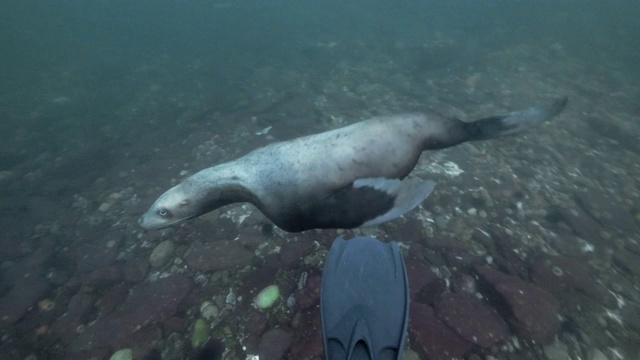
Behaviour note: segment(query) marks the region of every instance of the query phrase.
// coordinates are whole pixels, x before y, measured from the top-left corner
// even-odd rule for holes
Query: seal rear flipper
[[[372,238],[360,237],[346,241],[340,237],[335,240],[326,258],[322,277],[321,296],[321,313],[325,354],[326,360],[368,360],[372,359],[391,360],[400,360],[406,337],[409,303],[408,286],[405,267],[397,243],[384,243]]]
[[[482,140],[515,133],[538,126],[550,119],[562,111],[565,107],[568,101],[568,97],[564,97],[555,100],[552,104],[534,106],[524,110],[513,112],[505,116],[496,116],[482,119],[467,123],[463,123],[466,135],[465,141]]]

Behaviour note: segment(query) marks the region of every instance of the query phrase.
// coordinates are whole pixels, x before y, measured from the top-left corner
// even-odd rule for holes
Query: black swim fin
[[[396,242],[385,243],[369,237],[359,237],[348,241],[341,238],[335,240],[327,256],[324,268],[321,291],[321,311],[325,360],[400,360],[404,348],[408,319],[409,301],[408,284],[404,262]]]

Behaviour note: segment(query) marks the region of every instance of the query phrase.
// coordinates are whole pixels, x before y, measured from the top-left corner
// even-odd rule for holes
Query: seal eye
[[[190,202],[190,200],[188,199],[183,200],[180,204],[180,206],[185,206],[189,204]]]
[[[160,208],[159,210],[158,208],[157,214],[162,217],[167,217],[171,214],[170,213],[166,208]]]

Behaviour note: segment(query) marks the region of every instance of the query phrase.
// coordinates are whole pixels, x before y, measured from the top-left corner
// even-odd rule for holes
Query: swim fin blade
[[[404,347],[408,321],[409,299],[408,284],[404,262],[397,243],[393,242],[387,243],[368,237],[358,237],[347,241],[341,238],[335,240],[327,256],[324,268],[321,289],[321,311],[325,360],[400,360]]]

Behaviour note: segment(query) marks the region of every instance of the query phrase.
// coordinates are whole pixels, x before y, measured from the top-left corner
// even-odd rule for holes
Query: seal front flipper
[[[362,178],[343,188],[332,192],[325,197],[304,203],[288,217],[279,219],[275,224],[288,231],[301,231],[313,228],[350,228],[375,225],[394,219],[413,209],[429,196],[435,185],[434,181],[415,179]]]
[[[362,226],[371,226],[383,223],[394,219],[413,209],[417,206],[429,196],[435,187],[435,183],[429,180],[409,179],[400,180],[396,179],[376,178],[357,179],[353,184],[354,189],[369,187],[377,190],[385,194],[394,198],[393,206],[387,211],[375,217],[364,222]]]
[[[321,313],[325,359],[330,360],[368,360],[372,359],[389,360],[400,360],[406,338],[409,303],[408,285],[405,267],[397,242],[384,243],[372,238],[360,237],[346,241],[340,237],[335,240],[326,258],[322,277],[321,294]]]

